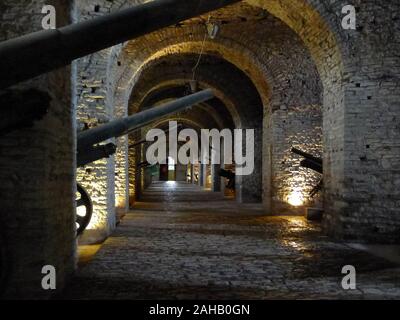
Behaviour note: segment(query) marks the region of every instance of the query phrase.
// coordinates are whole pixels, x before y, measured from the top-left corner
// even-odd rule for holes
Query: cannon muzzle
[[[291,150],[292,152],[305,158],[300,164],[302,167],[311,169],[321,174],[323,174],[323,159],[321,158],[316,157],[310,154],[296,148],[292,148]]]
[[[226,186],[228,189],[235,190],[235,174],[233,171],[229,170],[220,169],[218,173],[220,177],[222,177],[228,179],[228,183]]]
[[[308,168],[317,172],[323,175],[323,159],[321,158],[316,157],[310,154],[296,148],[292,148],[291,151],[292,152],[305,158],[305,159],[300,162],[300,166],[306,168]],[[311,190],[310,195],[310,197],[314,197],[318,192],[322,190],[323,186],[323,180],[322,180]]]
[[[323,162],[322,158],[319,158],[312,155],[296,148],[292,148],[291,150],[292,152],[305,158],[313,161],[313,162],[321,164],[321,167]]]
[[[0,69],[2,73],[0,80],[0,89],[6,88],[17,83],[70,64],[73,60],[144,35],[234,3],[240,0],[155,0],[107,15],[53,30],[40,31],[0,43]]]

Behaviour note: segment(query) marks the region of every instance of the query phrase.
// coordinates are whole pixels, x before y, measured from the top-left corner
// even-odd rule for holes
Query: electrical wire
[[[205,44],[207,37],[208,34],[207,25],[210,21],[211,19],[211,15],[209,15],[208,18],[208,20],[206,24],[206,29],[205,34],[203,39],[202,44],[201,50],[196,64],[192,70],[193,74],[192,75],[192,81],[195,81],[196,71],[199,66],[204,52]]]

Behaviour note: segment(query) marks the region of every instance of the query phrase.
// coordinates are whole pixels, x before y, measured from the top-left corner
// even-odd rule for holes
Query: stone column
[[[221,190],[221,178],[219,175],[219,171],[221,167],[220,165],[214,165],[216,164],[212,165],[211,166],[212,183],[212,187],[211,187],[213,192],[220,192]]]
[[[21,97],[28,93],[27,99],[37,101],[49,111],[33,125],[25,125],[0,136],[0,178],[2,182],[0,186],[0,229],[2,244],[6,244],[6,262],[10,269],[5,275],[7,282],[1,293],[1,299],[47,299],[63,289],[66,280],[72,276],[76,265],[75,208],[75,197],[76,183],[75,179],[76,161],[75,155],[76,141],[75,101],[71,101],[71,74],[75,72],[75,68],[65,67],[12,87],[7,91],[13,94],[9,102],[1,108],[11,107],[22,102]],[[41,30],[41,11],[45,1],[1,1],[1,12],[0,41],[6,40]],[[44,265],[53,265],[56,269],[57,291],[41,289],[42,276],[41,270]],[[57,22],[60,27],[69,23],[71,10],[68,1],[50,1],[57,9]]]
[[[255,139],[254,144],[255,149],[254,156],[254,171],[249,175],[244,175],[242,176],[236,175],[236,189],[237,201],[240,203],[260,203],[262,200],[262,177],[261,179],[262,171],[262,152],[258,152],[262,149],[262,129],[257,125],[253,125],[248,127],[251,129],[255,129],[254,138]],[[245,150],[246,141],[244,133],[243,136],[243,150]],[[238,165],[235,171],[238,171]]]
[[[117,152],[115,155],[115,202],[116,208],[117,220],[128,212],[129,208],[129,162],[128,155],[129,151],[128,146],[128,136],[117,139],[117,145],[118,147]]]
[[[209,165],[204,164],[203,167],[203,181],[202,183],[204,188],[205,188],[209,187],[207,185],[208,176],[209,172]]]
[[[199,186],[204,187],[205,187],[205,182],[204,184],[205,180],[204,177],[206,174],[206,169],[205,165],[201,164],[200,165],[199,182]]]

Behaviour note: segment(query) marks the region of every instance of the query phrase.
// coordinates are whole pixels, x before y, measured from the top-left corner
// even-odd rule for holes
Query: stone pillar
[[[216,164],[212,165],[211,166],[212,185],[211,187],[213,192],[221,192],[221,178],[218,173],[221,167],[220,165],[214,165]]]
[[[262,152],[258,152],[262,149],[262,128],[257,125],[253,126],[249,126],[250,129],[255,129],[254,136],[254,146],[255,150],[254,155],[254,171],[249,175],[244,175],[242,176],[236,175],[236,198],[239,203],[262,203],[262,177],[261,179],[262,171]],[[243,136],[243,150],[245,150],[246,141],[244,133]],[[239,168],[237,166],[236,170]]]
[[[139,153],[138,148],[139,147],[134,147],[136,148],[130,148],[128,152],[129,152],[129,160],[128,158],[129,166],[129,204],[130,208],[133,208],[137,198],[136,177],[137,176],[136,163],[137,154]],[[134,141],[132,137],[130,137],[129,141],[132,142]]]
[[[204,187],[205,187],[205,178],[204,178],[206,174],[206,169],[205,165],[201,164],[200,165],[199,170],[200,168],[199,177],[199,186]]]
[[[122,216],[128,212],[129,208],[129,177],[128,140],[128,136],[117,139],[117,151],[115,155],[115,200],[117,218],[118,217]]]
[[[90,164],[78,170],[78,181],[85,187],[91,198],[93,203],[93,215],[90,223],[85,231],[79,240],[81,244],[88,244],[99,243],[105,240],[111,233],[115,229],[116,223],[115,198],[115,165],[114,156],[107,159],[103,159]]]
[[[182,182],[186,182],[187,180],[187,165],[177,164],[175,167],[175,176],[176,181]]]
[[[151,185],[153,181],[152,182],[152,177],[151,170],[149,168],[145,168],[144,171],[144,189],[147,189]]]
[[[399,203],[400,195],[400,130],[399,126],[400,112],[399,104],[400,98],[400,59],[399,55],[400,43],[394,35],[398,35],[399,24],[388,17],[388,12],[400,12],[400,1],[392,0],[385,1],[385,6],[379,6],[374,0],[364,0],[362,4],[362,8],[357,14],[357,20],[362,22],[364,32],[357,30],[343,41],[344,51],[348,54],[344,69],[340,74],[346,77],[339,82],[340,88],[331,83],[324,83],[324,191],[324,225],[329,234],[342,239],[378,243],[399,243],[400,217]]]
[[[202,185],[204,188],[208,188],[208,183],[207,185],[208,179],[209,169],[209,165],[204,164],[203,166],[202,164],[203,168],[203,174],[202,179],[203,177]]]
[[[142,145],[140,146],[139,147],[139,157],[137,158],[136,169],[137,167],[136,186],[136,190],[138,198],[140,199],[145,189],[145,180],[144,169],[143,167],[139,167],[139,164],[143,163],[145,158],[144,151],[145,153],[144,146]]]
[[[41,103],[48,107],[48,111],[41,120],[35,121],[34,125],[26,125],[0,136],[0,178],[2,182],[0,186],[0,235],[5,244],[6,254],[5,261],[9,267],[9,272],[5,274],[7,281],[5,288],[1,288],[0,298],[9,299],[47,299],[64,288],[66,279],[72,276],[76,265],[75,210],[75,173],[76,165],[75,150],[76,146],[75,101],[71,103],[71,68],[66,67],[17,85],[9,90],[17,95],[16,101],[8,103],[10,107],[20,102],[20,98],[29,88],[30,96],[26,98],[33,100],[35,92],[39,98],[47,95],[50,99],[44,99]],[[68,1],[35,1],[15,0],[1,3],[0,42],[5,40],[41,30],[41,9],[46,3],[56,6],[58,27],[69,23],[71,9]],[[57,270],[57,291],[43,290],[41,286],[43,276],[41,272],[44,265],[53,265]]]

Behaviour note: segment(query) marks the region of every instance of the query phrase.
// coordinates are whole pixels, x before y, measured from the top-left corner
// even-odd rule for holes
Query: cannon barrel
[[[301,161],[300,164],[302,167],[311,169],[321,174],[323,174],[323,159],[314,156],[310,154],[296,148],[292,148],[291,150],[292,152],[305,158],[305,160]]]
[[[104,16],[52,30],[44,30],[0,43],[0,69],[2,73],[0,80],[0,89],[6,88],[17,83],[70,64],[73,60],[141,36],[231,4],[239,2],[238,0],[155,0],[126,9]]]
[[[218,173],[220,177],[222,177],[228,179],[228,183],[226,187],[229,189],[234,190],[235,190],[235,174],[233,171],[229,170],[220,169]]]
[[[114,154],[115,154],[117,150],[117,146],[113,143],[109,143],[109,144],[90,147],[89,148],[82,151],[78,152],[77,159],[77,167],[82,167],[88,164],[96,161],[101,159],[108,158]]]
[[[228,170],[220,169],[218,173],[220,177],[226,178],[229,179],[233,179],[235,177],[235,173],[234,173],[230,170]]]
[[[178,112],[197,104],[214,98],[214,93],[210,88],[197,93],[189,95],[171,102],[165,104],[161,106],[152,108],[148,110],[138,113],[132,116],[112,121],[108,123],[89,130],[78,133],[78,152],[83,152],[87,149],[90,149],[94,145],[105,141],[112,138],[116,138],[124,135],[134,130],[144,126],[152,122],[157,119],[170,114]]]
[[[323,168],[322,164],[316,162],[310,159],[306,159],[300,162],[301,167],[308,168],[317,172],[321,174],[323,174]]]
[[[296,154],[301,156],[312,161],[321,165],[322,167],[323,160],[320,158],[314,156],[310,154],[296,148],[292,148],[291,151]]]

